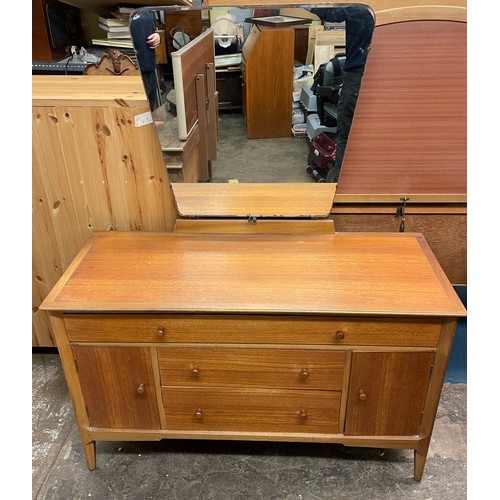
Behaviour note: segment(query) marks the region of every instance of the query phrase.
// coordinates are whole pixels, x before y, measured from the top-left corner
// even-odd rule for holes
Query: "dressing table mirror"
[[[137,12],[148,10],[165,32],[166,64],[158,64],[158,97],[153,113],[166,166],[172,182],[305,183],[325,182],[328,170],[335,165],[335,141],[337,137],[337,113],[344,70],[362,73],[368,52],[376,16],[368,5],[356,3],[338,3],[325,5],[276,5],[170,6],[141,8]],[[321,133],[327,134],[327,143],[315,149],[312,140]],[[315,82],[319,67],[328,63],[327,73]],[[144,44],[144,40],[134,40],[134,44]],[[338,174],[328,182],[338,180]]]

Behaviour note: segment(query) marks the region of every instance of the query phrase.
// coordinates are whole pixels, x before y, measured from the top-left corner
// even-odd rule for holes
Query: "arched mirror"
[[[174,182],[252,183],[293,182],[305,183],[337,182],[375,23],[373,11],[366,4],[350,3],[295,6],[273,5],[198,7],[173,6],[140,8],[131,15],[130,30],[146,89],[149,93],[153,115],[170,180]],[[147,61],[152,49],[146,44],[152,24],[160,36],[160,45],[155,49],[156,67],[153,79]]]

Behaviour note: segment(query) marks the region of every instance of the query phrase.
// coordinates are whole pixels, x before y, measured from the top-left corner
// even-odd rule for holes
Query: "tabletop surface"
[[[96,232],[83,248],[41,306],[43,310],[74,312],[157,312],[287,314],[330,314],[430,316],[465,316],[465,309],[421,234],[415,233],[343,233],[316,235],[256,235],[186,234],[139,232]]]

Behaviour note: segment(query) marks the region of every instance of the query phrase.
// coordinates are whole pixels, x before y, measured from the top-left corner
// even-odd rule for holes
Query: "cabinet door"
[[[73,346],[73,352],[78,368],[79,378],[89,417],[90,425],[94,427],[126,429],[160,429],[160,423],[151,358],[150,349],[145,347],[111,347],[89,346]]]
[[[433,352],[353,352],[346,416],[345,435],[370,435],[403,436],[416,435],[426,398],[431,370],[435,355]]]

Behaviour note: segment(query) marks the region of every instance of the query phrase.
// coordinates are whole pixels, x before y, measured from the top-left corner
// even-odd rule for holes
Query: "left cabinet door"
[[[122,429],[160,429],[160,422],[150,347],[132,347],[82,346],[73,346],[74,357],[77,364],[79,378],[87,409],[91,427]]]

